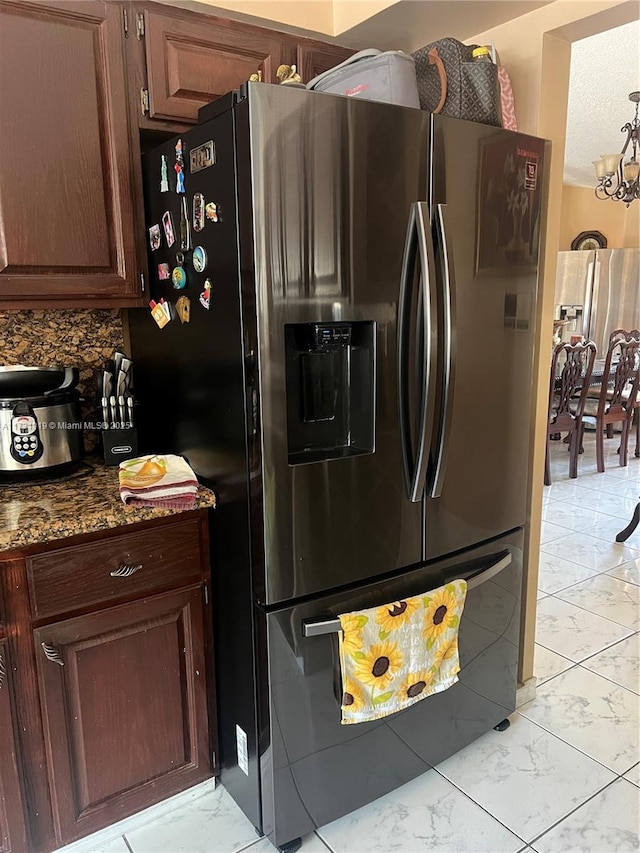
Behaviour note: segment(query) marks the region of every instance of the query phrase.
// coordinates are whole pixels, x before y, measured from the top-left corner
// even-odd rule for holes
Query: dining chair
[[[636,425],[635,457],[640,457],[640,390],[634,405]],[[640,339],[640,330],[636,329],[628,331],[622,329],[618,329],[611,332],[609,336],[609,346],[614,339],[622,338],[627,339],[630,337]],[[607,427],[607,438],[613,437],[613,427],[610,423]],[[631,423],[630,432],[633,426]]]
[[[569,478],[576,478],[578,471],[578,456],[580,451],[582,431],[581,420],[597,350],[593,340],[582,343],[562,343],[554,348],[551,363],[549,395],[549,412],[547,426],[545,469],[544,481],[545,485],[551,485],[550,466],[550,443],[552,436],[567,433],[566,439],[569,444]]]
[[[640,383],[640,334],[636,338],[637,330],[627,333],[623,329],[611,334],[601,384],[596,398],[592,388],[582,409],[580,446],[582,442],[585,425],[595,425],[596,437],[596,454],[597,470],[604,473],[604,439],[605,429],[616,423],[621,423],[621,437],[619,451],[619,464],[626,467],[628,460],[628,440]]]

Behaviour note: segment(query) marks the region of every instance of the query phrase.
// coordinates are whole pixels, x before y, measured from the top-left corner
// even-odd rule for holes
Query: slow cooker
[[[4,482],[61,476],[71,472],[79,465],[83,454],[82,422],[79,404],[79,395],[76,389],[79,373],[77,368],[14,366],[0,366],[0,477]]]

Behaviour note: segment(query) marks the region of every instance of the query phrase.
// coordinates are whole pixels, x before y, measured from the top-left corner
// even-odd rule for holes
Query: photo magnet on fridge
[[[171,273],[170,268],[168,263],[160,263],[157,268],[159,280],[167,280],[171,277]]]
[[[161,242],[161,233],[159,225],[155,224],[149,228],[149,238],[151,250],[154,251],[160,248]]]
[[[174,244],[175,240],[175,236],[171,212],[166,210],[162,217],[162,222],[167,242],[167,246],[170,247]]]

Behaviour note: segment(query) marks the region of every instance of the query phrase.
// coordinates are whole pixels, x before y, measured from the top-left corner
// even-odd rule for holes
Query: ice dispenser
[[[342,458],[374,452],[375,416],[375,323],[371,321],[355,322],[287,324],[285,328],[288,462],[292,465]]]

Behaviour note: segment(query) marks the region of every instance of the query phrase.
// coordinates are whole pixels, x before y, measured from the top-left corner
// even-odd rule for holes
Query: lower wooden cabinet
[[[50,784],[56,795],[53,805],[54,818],[61,836],[67,839],[88,833],[210,776],[203,624],[203,589],[200,585],[49,625],[34,632],[45,736],[50,762]]]
[[[0,853],[21,853],[26,849],[27,843],[17,762],[17,753],[13,730],[10,688],[11,688],[11,667],[8,652],[8,644],[6,640],[0,640]]]
[[[80,537],[0,559],[0,805],[0,853],[47,853],[137,812],[212,776],[215,770],[216,724],[213,670],[211,609],[208,597],[209,573],[207,515],[203,510]]]

